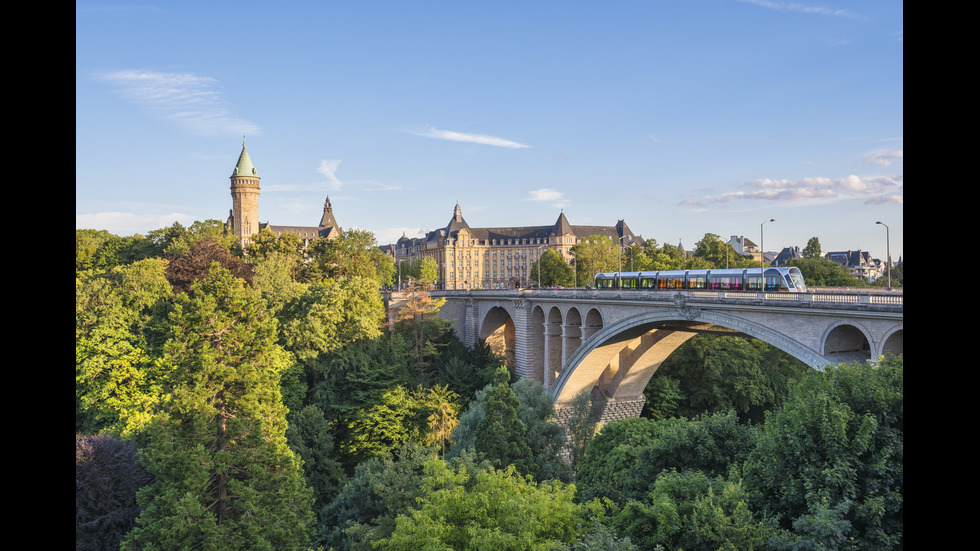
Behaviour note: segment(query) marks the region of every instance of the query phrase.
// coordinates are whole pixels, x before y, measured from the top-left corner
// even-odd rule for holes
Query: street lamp
[[[536,248],[536,254],[537,258],[536,261],[538,269],[538,290],[542,289],[541,288],[541,260],[540,249],[547,247],[547,245],[541,245]]]
[[[888,225],[880,221],[877,221],[876,224],[880,224],[886,228],[886,249],[887,261],[888,283],[888,288],[891,289],[891,268],[890,245],[890,230]]]
[[[617,242],[619,246],[618,248],[619,272],[622,273],[622,256],[623,240],[628,236],[624,235],[619,238]]]
[[[774,218],[769,220],[765,221],[760,224],[760,272],[762,279],[760,282],[760,287],[763,293],[765,291],[765,278],[764,271],[765,273],[764,258],[764,225],[770,222],[774,222]]]

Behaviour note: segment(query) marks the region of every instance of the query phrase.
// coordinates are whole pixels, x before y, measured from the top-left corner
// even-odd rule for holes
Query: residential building
[[[874,282],[883,272],[883,264],[880,260],[872,258],[869,252],[858,250],[855,251],[849,250],[847,251],[839,251],[829,252],[824,255],[824,258],[839,264],[849,269],[852,274],[859,279],[863,279],[869,282]]]

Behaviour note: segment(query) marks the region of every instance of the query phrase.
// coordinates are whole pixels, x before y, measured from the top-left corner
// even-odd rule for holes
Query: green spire
[[[258,177],[257,171],[253,165],[245,146],[245,140],[243,136],[243,148],[235,168],[233,172],[232,176],[249,176]]]

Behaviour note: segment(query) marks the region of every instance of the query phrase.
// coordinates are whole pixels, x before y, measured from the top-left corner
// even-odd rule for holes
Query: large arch
[[[615,400],[627,400],[636,398],[664,359],[680,345],[695,334],[693,330],[715,325],[731,329],[764,341],[799,359],[811,367],[820,368],[829,363],[821,353],[800,343],[795,339],[755,322],[721,312],[700,310],[685,315],[677,311],[647,312],[624,319],[601,328],[583,342],[567,362],[551,389],[557,405],[568,404],[581,392],[590,391],[599,386],[612,393],[606,397]]]

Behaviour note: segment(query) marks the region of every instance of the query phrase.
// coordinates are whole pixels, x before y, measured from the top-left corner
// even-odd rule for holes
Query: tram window
[[[683,289],[684,281],[682,278],[671,278],[667,278],[659,279],[658,282],[661,289]]]
[[[701,277],[692,278],[689,282],[689,289],[702,289],[706,288],[705,282],[705,278]]]

